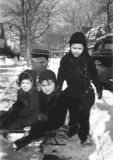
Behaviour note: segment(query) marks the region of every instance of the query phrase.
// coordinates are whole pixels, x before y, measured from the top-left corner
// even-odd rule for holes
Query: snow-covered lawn
[[[94,140],[94,146],[91,151],[84,149],[80,148],[79,139],[75,136],[68,142],[66,141],[67,145],[63,148],[60,148],[60,151],[65,153],[68,157],[71,156],[73,160],[77,158],[80,160],[86,160],[84,159],[95,160],[113,160],[113,93],[107,90],[103,90],[103,96],[101,100],[98,100],[96,95],[96,100],[94,106],[92,107],[90,119],[91,129],[91,133],[92,137]],[[14,63],[6,59],[5,64],[2,59],[2,64],[0,61],[0,110],[8,110],[8,109],[16,99],[16,93],[18,86],[16,85],[16,81],[20,72],[22,72],[26,67],[24,62],[23,62],[19,65],[13,67]],[[52,69],[57,75],[60,59],[58,58],[56,59],[51,59],[50,63],[49,64],[49,68]],[[6,153],[1,149],[0,152],[0,159],[3,158]],[[66,86],[66,83],[65,82],[63,88],[67,87]]]

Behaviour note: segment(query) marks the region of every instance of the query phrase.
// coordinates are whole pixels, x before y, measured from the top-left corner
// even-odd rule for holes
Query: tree
[[[83,23],[83,19],[81,19],[81,15],[79,5],[78,6],[76,1],[76,3],[64,2],[64,4],[62,8],[62,18],[64,22],[65,26],[65,30],[66,28],[70,29],[70,34],[77,30],[81,30],[81,26],[82,26],[81,24]]]
[[[82,0],[79,0],[79,4],[81,7],[82,13],[84,16],[85,21],[84,26],[89,28],[89,33],[88,31],[89,34],[87,36],[87,41],[89,38],[90,32],[92,28],[96,25],[97,25],[96,22],[98,17],[97,13],[98,9],[98,7],[97,3],[93,0],[84,0],[86,1]]]
[[[64,50],[65,46],[67,42],[67,38],[65,37],[68,35],[65,35],[64,29],[60,26],[56,24],[55,28],[49,28],[48,32],[43,36],[42,35],[41,42],[43,46],[44,47],[51,51],[60,51]]]
[[[75,0],[77,1],[73,1],[73,3],[67,2],[65,1],[64,3],[65,7],[63,7],[62,12],[62,16],[63,20],[65,23],[66,31],[68,28],[68,33],[71,34],[76,31],[83,31],[83,28],[87,28],[91,29],[93,26],[97,18],[97,13],[98,9],[97,4],[95,1],[91,0]]]
[[[104,24],[106,29],[106,33],[110,33],[111,31],[111,27],[110,26],[113,21],[113,0],[96,0],[98,4],[99,8],[98,11],[98,15],[100,15],[99,18],[99,22],[100,20],[102,24],[103,23]]]
[[[43,35],[52,24],[52,23],[55,19],[57,14],[58,14],[58,7],[57,9],[58,0],[47,0],[49,1],[43,0],[13,0],[11,1],[6,6],[6,4],[2,6],[4,15],[7,19],[7,23],[10,27],[10,31],[13,32],[17,39],[20,39],[20,45],[24,46],[24,52],[25,60],[27,61],[27,65],[29,66],[31,65],[30,56],[32,45],[37,39]]]

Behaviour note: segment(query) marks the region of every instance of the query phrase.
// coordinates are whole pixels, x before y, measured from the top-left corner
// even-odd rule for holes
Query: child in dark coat
[[[8,111],[4,111],[4,113],[0,118],[1,119],[0,124],[0,129],[15,130],[19,130],[24,128],[25,127],[31,126],[32,124],[36,122],[38,110],[39,102],[39,96],[38,91],[36,87],[36,77],[37,75],[35,71],[31,70],[26,70],[19,75],[18,84],[20,87],[17,94],[17,100]]]
[[[66,108],[65,108],[61,110],[59,107],[59,97],[56,96],[55,87],[56,89],[56,76],[54,72],[50,70],[45,70],[40,73],[39,78],[40,87],[41,91],[39,93],[39,99],[40,103],[39,108],[39,113],[37,116],[37,122],[31,126],[31,129],[28,136],[22,138],[13,142],[12,147],[14,150],[15,151],[16,151],[32,142],[33,141],[38,139],[44,136],[45,133],[49,131],[55,130],[64,125],[65,121],[65,117],[67,112]]]
[[[89,131],[90,127],[89,123],[90,113],[91,108],[95,101],[95,96],[94,91],[92,87],[91,82],[95,85],[99,100],[102,96],[102,87],[101,87],[96,67],[93,60],[89,55],[88,53],[87,42],[85,36],[82,32],[77,32],[72,35],[72,36],[69,42],[70,44],[70,49],[69,53],[64,56],[61,60],[60,62],[60,66],[58,71],[57,82],[57,88],[62,89],[62,86],[65,79],[67,83],[67,88],[63,91],[61,95],[62,97],[62,102],[61,107],[63,106],[67,106],[69,110],[70,120],[69,119],[69,124],[70,130],[69,128],[68,136],[70,137],[77,133],[81,141],[82,146],[86,147],[84,146],[90,145],[89,136]]]

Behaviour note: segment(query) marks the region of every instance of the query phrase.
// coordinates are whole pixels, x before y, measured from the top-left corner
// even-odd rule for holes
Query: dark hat
[[[39,74],[39,82],[42,82],[44,80],[53,80],[56,84],[56,76],[54,72],[51,70],[47,69],[43,71]]]
[[[84,45],[82,46],[86,46],[86,42],[87,43],[85,35],[81,32],[75,32],[70,39],[69,44],[70,42],[70,46],[75,43],[79,43]]]

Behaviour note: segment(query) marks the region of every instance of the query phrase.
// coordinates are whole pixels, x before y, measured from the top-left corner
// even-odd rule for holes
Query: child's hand
[[[98,92],[97,95],[99,100],[100,99],[102,98],[102,92]]]
[[[41,114],[37,116],[37,119],[40,121],[47,121],[47,115],[43,114]]]
[[[13,111],[13,107],[9,108],[8,112],[11,113]]]

